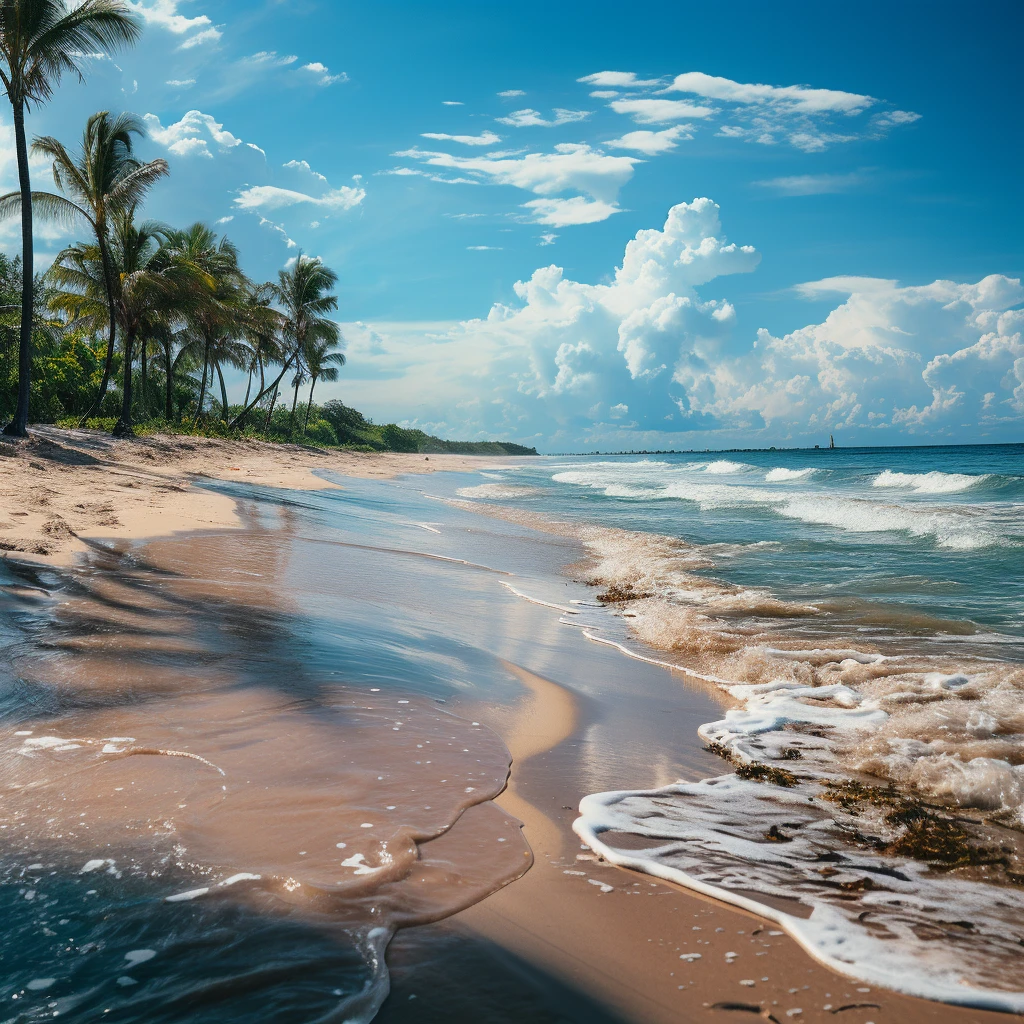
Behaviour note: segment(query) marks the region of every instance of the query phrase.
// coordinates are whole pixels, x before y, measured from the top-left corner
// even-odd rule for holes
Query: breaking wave
[[[917,493],[930,494],[947,494],[958,493],[985,483],[991,479],[991,474],[973,475],[935,471],[919,474],[912,474],[885,470],[875,477],[872,485],[877,488],[897,488],[910,489]]]

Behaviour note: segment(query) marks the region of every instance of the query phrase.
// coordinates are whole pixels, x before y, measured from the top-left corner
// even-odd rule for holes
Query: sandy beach
[[[299,663],[299,655],[282,649],[256,659],[248,649],[274,623],[301,616],[302,598],[335,574],[344,576],[352,605],[399,609],[444,587],[453,623],[463,610],[482,606],[480,629],[491,629],[494,677],[504,680],[492,700],[475,688],[427,690],[401,699],[387,714],[418,715],[424,744],[439,700],[470,731],[479,725],[501,739],[497,746],[480,733],[479,770],[497,799],[444,811],[457,825],[423,824],[418,856],[436,867],[436,879],[393,899],[398,930],[390,945],[391,994],[376,1018],[385,1022],[512,1020],[646,1022],[725,1020],[840,1020],[854,1024],[912,1021],[989,1024],[1008,1016],[913,999],[851,981],[820,965],[771,923],[670,885],[599,862],[570,830],[581,797],[619,778],[614,756],[649,741],[652,751],[671,749],[674,757],[656,770],[662,783],[721,772],[721,762],[703,750],[695,729],[723,705],[720,695],[676,672],[626,659],[498,587],[481,590],[482,567],[473,551],[496,550],[486,518],[458,520],[461,529],[481,532],[461,566],[448,554],[398,544],[373,532],[331,541],[313,533],[306,511],[260,504],[259,493],[346,492],[344,479],[380,481],[408,474],[472,472],[514,461],[462,457],[326,453],[295,446],[157,436],[121,443],[91,432],[46,428],[26,443],[0,442],[0,544],[12,573],[4,600],[21,617],[61,592],[55,633],[45,638],[28,627],[14,662],[22,677],[76,692],[75,716],[110,714],[95,735],[149,725],[134,704],[107,708],[100,695],[126,689],[171,701],[159,722],[175,715],[206,720],[222,753],[243,710],[250,740],[283,765],[291,755],[273,746],[282,721],[315,772],[331,759],[331,742],[270,697],[269,674],[289,674],[311,689],[323,685],[326,661]],[[289,781],[277,826],[262,805],[251,810],[267,828],[318,830],[331,805],[333,781],[307,807],[308,775]],[[249,809],[235,823],[194,833],[218,863],[252,862]],[[270,834],[259,852],[267,876],[293,856]],[[563,565],[574,552],[571,540],[548,537],[546,559]],[[482,838],[504,845],[492,871],[479,870]],[[207,480],[267,489],[248,496],[196,486]],[[310,921],[326,908],[296,904],[297,920]],[[515,556],[526,543],[513,534],[498,537]],[[520,821],[529,852],[512,849]],[[302,803],[304,819],[287,817],[289,801]],[[511,774],[505,787],[502,742],[511,756]],[[425,542],[440,528],[416,520]],[[253,774],[258,759],[242,760],[236,771]],[[476,627],[465,612],[466,643]],[[366,827],[352,811],[352,830]]]

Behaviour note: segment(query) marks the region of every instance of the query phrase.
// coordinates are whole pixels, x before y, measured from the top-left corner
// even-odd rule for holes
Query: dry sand
[[[473,715],[500,731],[515,759],[512,782],[500,803],[523,821],[537,864],[525,877],[447,922],[417,930],[403,955],[403,932],[394,943],[394,996],[380,1014],[386,1023],[486,1019],[481,993],[543,988],[560,1007],[552,1019],[643,1024],[713,1020],[840,1021],[850,1024],[897,1022],[992,1024],[1009,1016],[930,1003],[864,987],[819,965],[767,922],[640,875],[598,863],[580,845],[570,828],[580,796],[565,780],[587,723],[573,694],[558,684],[509,665],[531,695],[519,709],[473,708]],[[69,563],[91,538],[138,538],[194,529],[242,527],[232,499],[191,486],[202,477],[289,488],[334,487],[314,474],[319,469],[359,477],[386,477],[401,473],[475,469],[512,461],[453,456],[372,455],[321,452],[296,446],[159,436],[124,443],[92,432],[41,429],[27,442],[0,442],[0,546],[11,556]],[[436,950],[442,961],[418,966],[425,947]],[[406,1002],[410,985],[421,995],[418,1003]],[[700,959],[682,961],[680,954],[700,952]],[[598,896],[590,882],[609,887]],[[492,973],[483,986],[480,971]]]
[[[455,455],[411,455],[391,453],[329,452],[303,446],[158,434],[134,440],[117,440],[102,432],[37,426],[29,439],[15,440],[0,436],[0,551],[67,565],[96,538],[129,539],[164,536],[191,529],[240,528],[233,499],[192,485],[200,479],[234,480],[264,486],[311,490],[336,487],[315,473],[325,471],[364,478],[463,470],[512,461]]]

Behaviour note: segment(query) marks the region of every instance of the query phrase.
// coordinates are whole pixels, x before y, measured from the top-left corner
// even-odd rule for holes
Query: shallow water
[[[716,705],[699,693],[681,735],[655,705],[675,686],[654,669],[624,676],[615,660],[501,584],[509,581],[554,595],[567,589],[556,568],[579,555],[577,543],[450,507],[421,493],[425,480],[347,483],[344,490],[302,494],[225,486],[238,500],[248,529],[95,550],[73,573],[0,563],[0,904],[7,928],[0,940],[0,1001],[18,1009],[14,1020],[107,1018],[124,1022],[369,1020],[389,990],[384,950],[395,928],[445,917],[517,878],[532,862],[516,821],[489,800],[503,786],[510,759],[501,738],[466,715],[469,707],[514,709],[526,697],[517,666],[607,697],[612,715],[595,717],[571,766],[573,791],[603,788],[647,763],[665,783],[710,762],[691,738]]]
[[[460,487],[453,499],[484,512],[580,539],[589,556],[568,571],[599,590],[569,611],[591,638],[715,683],[734,700],[734,709],[699,730],[712,749],[750,774],[655,790],[642,773],[584,801],[577,831],[610,858],[749,906],[798,900],[779,921],[817,957],[864,980],[950,1001],[1021,1010],[1024,868],[1024,446],[813,451],[546,460],[486,474],[487,484]]]

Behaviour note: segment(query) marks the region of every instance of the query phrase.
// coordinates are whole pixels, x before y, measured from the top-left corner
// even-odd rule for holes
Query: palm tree
[[[339,375],[339,368],[346,364],[346,358],[343,352],[331,350],[336,348],[336,344],[325,341],[316,341],[307,347],[305,355],[306,364],[311,383],[310,393],[306,408],[303,426],[303,434],[307,430],[314,389],[318,380],[333,382],[337,380]]]
[[[323,342],[335,347],[340,340],[340,328],[326,315],[337,309],[337,297],[329,293],[337,284],[337,274],[323,265],[319,259],[306,257],[300,253],[290,269],[280,271],[278,284],[273,287],[274,295],[283,310],[282,339],[287,355],[277,377],[259,392],[228,425],[233,429],[266,395],[275,392],[290,369],[294,369],[297,376],[303,371],[302,360],[304,352],[312,345]]]
[[[218,241],[215,231],[198,222],[186,230],[170,232],[167,242],[177,258],[190,264],[204,275],[205,285],[182,310],[185,327],[181,334],[185,354],[197,358],[201,352],[202,373],[195,422],[201,417],[206,395],[207,380],[220,361],[234,362],[239,356],[231,347],[242,334],[241,323],[245,315],[246,297],[251,287],[238,264],[238,250],[225,235]],[[222,398],[226,413],[226,389],[222,388]]]
[[[25,123],[25,110],[48,101],[64,73],[73,73],[83,80],[82,63],[96,48],[106,52],[134,42],[142,30],[124,0],[84,0],[70,8],[65,0],[4,0],[0,5],[0,78],[12,106],[21,204],[23,277],[19,359],[19,383],[17,405],[13,420],[3,428],[6,434],[26,437],[29,410],[34,268],[32,202]]]
[[[31,151],[51,158],[54,182],[63,195],[41,192],[32,193],[32,204],[43,216],[71,225],[82,218],[90,225],[99,249],[107,299],[111,314],[108,319],[108,341],[103,375],[97,396],[82,422],[97,408],[107,391],[112,368],[118,319],[115,310],[115,285],[109,250],[109,225],[115,219],[133,211],[156,181],[169,173],[168,163],[161,158],[143,164],[134,157],[133,136],[145,137],[142,121],[133,114],[122,114],[112,117],[108,111],[100,111],[89,118],[83,134],[81,151],[77,159],[72,159],[63,144],[53,137],[36,138]],[[0,216],[22,205],[20,192],[0,197]],[[130,370],[132,355],[129,351],[124,366]],[[115,433],[123,433],[123,424],[119,421]]]

